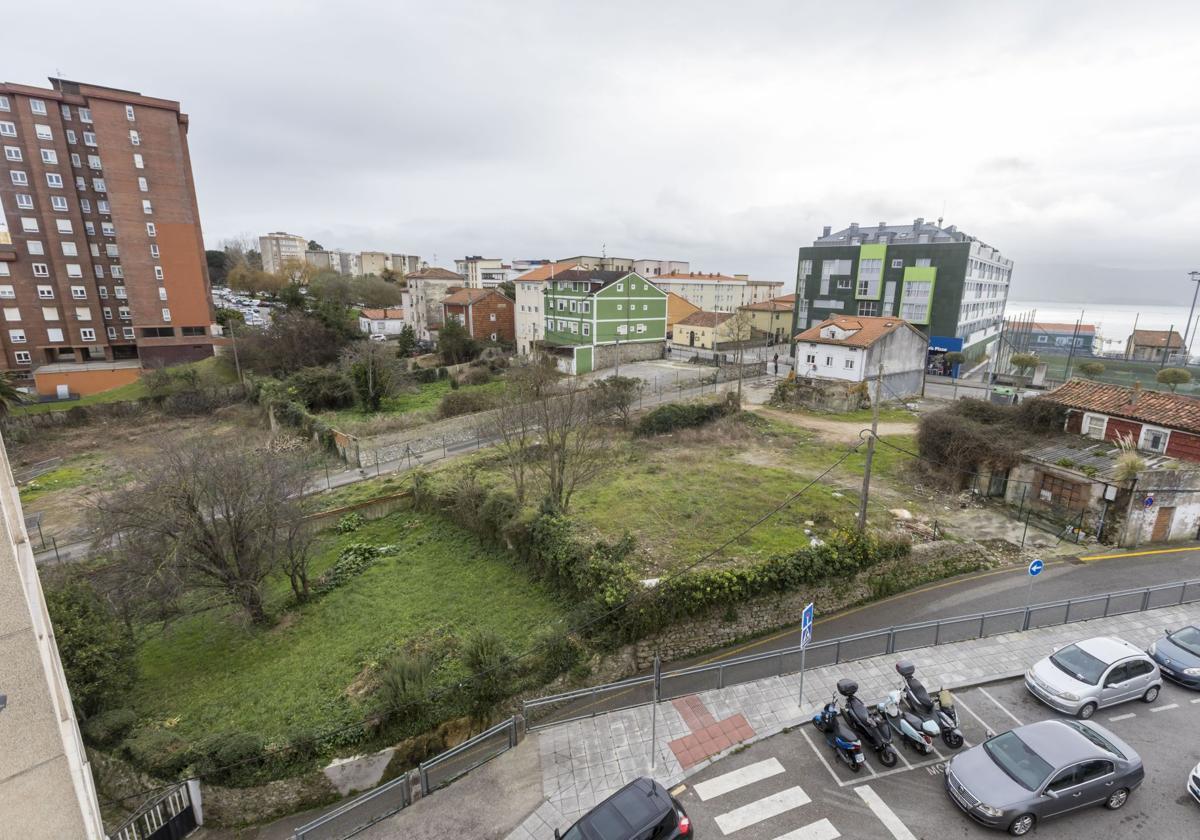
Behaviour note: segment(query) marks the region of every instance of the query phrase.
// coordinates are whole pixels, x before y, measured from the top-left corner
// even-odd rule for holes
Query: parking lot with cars
[[[900,746],[900,763],[885,769],[870,751],[864,768],[856,773],[838,761],[820,733],[806,725],[755,744],[716,763],[687,780],[685,790],[676,792],[700,838],[733,837],[737,840],[831,840],[838,837],[891,840],[1004,837],[973,822],[947,796],[943,774],[946,761],[995,734],[1038,721],[1073,719],[1032,697],[1022,677],[954,692],[965,745],[955,752],[938,740],[933,756],[921,757]],[[1106,729],[1137,751],[1145,767],[1145,780],[1120,810],[1110,811],[1099,805],[1078,809],[1037,825],[1029,836],[1073,840],[1137,837],[1189,838],[1200,836],[1200,806],[1185,789],[1190,771],[1200,760],[1200,693],[1168,682],[1152,704],[1137,700],[1097,711],[1090,721]]]

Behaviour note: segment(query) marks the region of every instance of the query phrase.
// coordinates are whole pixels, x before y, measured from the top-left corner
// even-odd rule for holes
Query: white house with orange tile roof
[[[854,382],[873,381],[882,360],[884,369],[884,399],[893,399],[921,393],[929,340],[920,330],[902,319],[891,317],[835,316],[795,335],[796,376]]]

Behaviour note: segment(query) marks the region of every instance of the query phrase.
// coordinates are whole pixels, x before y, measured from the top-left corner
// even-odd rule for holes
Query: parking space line
[[[835,840],[841,836],[839,832],[828,819],[822,819],[809,825],[780,836],[775,840]]]
[[[897,774],[907,772],[911,770],[923,768],[941,763],[946,763],[941,758],[936,759],[932,759],[904,768],[893,768],[876,774],[872,780],[879,780]],[[840,784],[844,787],[859,783],[862,779],[854,779]]]
[[[1150,709],[1150,713],[1156,713],[1169,710],[1179,708],[1178,704],[1173,703],[1168,705],[1162,706],[1157,706]]]
[[[1136,713],[1129,713],[1110,717],[1108,718],[1109,722],[1115,722],[1124,720],[1136,717]]]
[[[812,800],[799,786],[794,786],[778,793],[768,796],[715,817],[715,822],[722,832],[727,835],[807,804]]]
[[[843,786],[841,781],[828,761],[823,751],[819,750],[807,733],[806,729],[800,728],[800,733],[804,738],[820,761],[825,767],[835,782],[839,787]]]
[[[966,704],[962,700],[961,696],[955,696],[956,704],[966,711],[978,722],[984,727],[986,738],[994,734],[994,729],[988,724]]]
[[[900,819],[869,785],[855,786],[855,791],[896,840],[917,840]]]
[[[998,708],[1014,721],[1019,726],[1023,725],[1022,721],[1014,715],[1003,705],[998,701],[984,688],[981,686],[977,689],[994,704]]]
[[[696,784],[692,787],[702,801],[708,800],[784,772],[783,765],[774,757],[755,763]]]

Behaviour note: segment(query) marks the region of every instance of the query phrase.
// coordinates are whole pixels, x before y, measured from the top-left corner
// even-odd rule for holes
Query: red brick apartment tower
[[[213,355],[213,310],[187,141],[188,118],[177,102],[110,88],[51,78],[51,90],[0,82],[0,324],[1,365],[29,385],[36,376],[39,391],[54,393],[54,383],[69,382],[71,392],[90,393],[135,378],[137,367],[179,363]]]

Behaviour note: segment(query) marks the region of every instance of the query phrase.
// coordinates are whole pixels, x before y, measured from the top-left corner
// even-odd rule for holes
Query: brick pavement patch
[[[742,741],[752,738],[756,733],[743,715],[739,713],[717,721],[699,696],[691,695],[686,697],[673,700],[672,704],[692,734],[672,740],[668,744],[682,768],[686,770]]]

